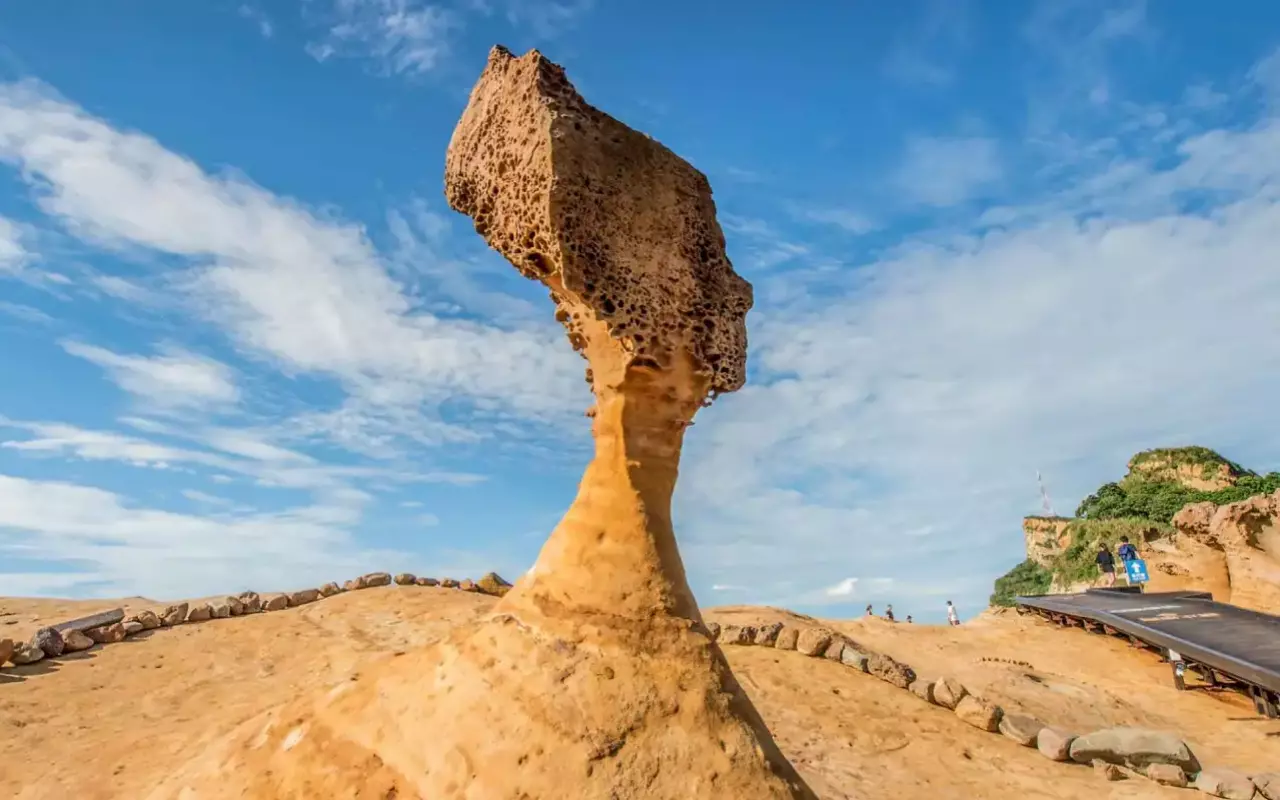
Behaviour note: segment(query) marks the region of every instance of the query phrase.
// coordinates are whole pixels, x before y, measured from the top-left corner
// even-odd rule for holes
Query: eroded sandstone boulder
[[[160,618],[154,611],[148,610],[144,610],[126,620],[126,622],[131,621],[138,623],[145,630],[153,630],[162,626],[162,622]]]
[[[415,581],[416,586],[431,587],[438,586],[439,582],[437,579],[429,577],[418,576]]]
[[[397,585],[404,586],[415,585],[416,579],[415,575],[408,573],[399,573],[394,577],[394,581]]]
[[[288,603],[290,607],[298,606],[312,603],[318,600],[321,596],[320,591],[314,588],[296,591],[288,595]]]
[[[58,631],[51,627],[44,627],[35,633],[31,641],[31,646],[42,650],[45,656],[55,658],[63,654],[65,647],[64,639]]]
[[[289,603],[287,594],[273,594],[266,599],[262,606],[262,610],[266,612],[272,612],[282,610],[287,608]]]
[[[4,638],[0,640],[0,666],[3,666],[11,657],[15,649],[15,643],[10,639]]]
[[[64,653],[76,652],[86,650],[94,646],[95,642],[86,633],[76,630],[69,630],[63,635]]]
[[[115,623],[113,624],[90,629],[84,632],[94,643],[108,644],[117,643],[124,640],[126,634],[125,623]]]
[[[135,620],[130,620],[123,623],[123,627],[125,636],[132,636],[145,630],[146,629],[142,622]]]
[[[754,642],[756,645],[770,647],[774,646],[783,627],[783,623],[776,622],[760,626],[757,630]]]
[[[1188,779],[1186,774],[1180,767],[1171,764],[1155,763],[1147,766],[1144,773],[1147,778],[1159,784],[1182,788],[1188,786]]]
[[[392,582],[392,577],[389,573],[383,572],[377,572],[364,575],[359,580],[361,584],[359,588],[370,588],[390,585]]]
[[[213,617],[213,610],[211,605],[207,603],[200,603],[190,608],[187,617],[187,622],[193,623],[207,621]]]
[[[163,626],[174,626],[182,623],[186,621],[190,607],[186,601],[168,606],[163,610],[159,616]]]
[[[447,577],[440,580],[439,585],[443,588],[458,588],[459,584],[457,580]]]
[[[812,657],[823,655],[831,643],[833,636],[831,632],[821,628],[805,628],[798,636],[796,644],[796,651],[804,655]]]
[[[512,584],[505,580],[495,572],[489,572],[480,578],[476,583],[478,590],[482,593],[499,597],[503,596],[512,588]]]
[[[532,567],[481,622],[457,628],[444,642],[379,663],[356,681],[279,709],[272,719],[238,728],[221,750],[202,756],[160,788],[160,796],[215,787],[217,796],[312,797],[321,784],[325,796],[574,797],[622,800],[810,800],[814,795],[780,751],[716,645],[707,638],[676,546],[670,511],[684,435],[694,416],[717,393],[736,390],[744,380],[750,286],[731,270],[706,177],[664,147],[585,103],[557,66],[535,51],[520,58],[495,47],[450,143],[444,174],[449,205],[473,218],[477,231],[525,275],[546,285],[572,346],[588,360],[595,450],[576,498]],[[500,725],[456,724],[461,719],[502,720]]]
[[[916,678],[914,671],[908,666],[886,655],[878,653],[868,653],[867,672],[899,688],[906,689]]]
[[[797,646],[800,629],[792,626],[784,626],[778,635],[774,645],[776,649],[785,650],[795,650]]]
[[[14,651],[10,656],[10,661],[16,666],[22,666],[35,663],[45,658],[46,654],[42,649],[32,644],[24,642],[15,643]]]
[[[258,613],[262,611],[262,603],[260,595],[256,592],[251,591],[247,591],[239,594],[237,598],[241,603],[244,609],[244,613],[249,614]]]
[[[1025,747],[1036,747],[1041,730],[1045,727],[1039,720],[1029,715],[1017,713],[1007,713],[1001,716],[999,724],[1000,733]]]
[[[968,693],[966,688],[956,679],[949,677],[942,677],[935,682],[934,689],[935,702],[943,707],[954,710],[959,703]]]
[[[342,588],[335,582],[329,582],[324,584],[320,587],[319,591],[322,596],[327,598],[338,594],[342,592]]]
[[[997,706],[970,695],[966,695],[957,705],[954,712],[961,720],[978,729],[990,732],[997,732],[1002,710]]]
[[[1040,753],[1053,761],[1064,762],[1070,760],[1070,747],[1077,736],[1073,734],[1058,728],[1050,727],[1044,727],[1038,732],[1036,746]]]
[[[1076,738],[1070,748],[1070,759],[1078,763],[1090,763],[1096,759],[1140,770],[1153,763],[1164,763],[1178,766],[1188,773],[1199,772],[1199,764],[1194,755],[1184,741],[1174,733],[1131,727],[1116,727],[1097,731]]]
[[[1198,791],[1227,800],[1253,800],[1256,793],[1256,786],[1250,778],[1240,772],[1224,768],[1209,768],[1203,770],[1197,775],[1193,785]]]
[[[908,686],[910,692],[918,697],[928,703],[933,703],[932,682],[921,679],[917,679]]]

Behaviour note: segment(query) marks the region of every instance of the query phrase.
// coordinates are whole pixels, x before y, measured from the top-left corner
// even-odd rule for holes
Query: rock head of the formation
[[[670,507],[684,434],[699,408],[745,382],[745,317],[752,303],[751,286],[732,271],[706,177],[665,147],[585,103],[559,67],[534,50],[519,58],[495,46],[449,145],[445,177],[447,201],[523,274],[546,285],[573,347],[587,359],[595,453],[572,504],[533,565],[480,624],[457,629],[443,642],[385,660],[335,683],[330,691],[251,719],[156,790],[157,799],[350,797],[494,800],[653,800],[814,798],[813,793],[780,751],[707,630],[686,580],[672,527]]]

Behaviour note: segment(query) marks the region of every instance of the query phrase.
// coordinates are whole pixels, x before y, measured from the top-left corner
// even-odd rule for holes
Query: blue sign
[[[1145,561],[1140,559],[1134,559],[1125,562],[1127,577],[1130,583],[1144,583],[1149,581],[1149,577],[1146,566]]]

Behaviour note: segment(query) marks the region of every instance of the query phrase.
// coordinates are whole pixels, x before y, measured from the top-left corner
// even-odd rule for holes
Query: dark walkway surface
[[[1017,603],[1025,608],[1095,621],[1167,651],[1172,650],[1184,658],[1271,692],[1280,693],[1280,617],[1244,609],[1212,600],[1209,594],[1193,592],[1139,593],[1122,590],[1093,589],[1081,594],[1019,597]]]

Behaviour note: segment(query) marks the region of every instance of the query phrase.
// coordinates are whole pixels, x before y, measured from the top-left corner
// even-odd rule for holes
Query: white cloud
[[[324,39],[308,44],[308,52],[321,62],[333,56],[367,58],[376,63],[380,71],[389,75],[411,75],[427,73],[438,67],[449,52],[449,38],[462,21],[455,13],[441,5],[417,0],[332,0],[327,14],[323,16],[327,30]]]
[[[16,542],[25,557],[76,564],[76,572],[20,574],[4,584],[32,594],[88,593],[103,596],[142,594],[160,598],[187,597],[245,589],[268,590],[299,588],[368,571],[372,563],[394,564],[404,558],[393,553],[360,550],[329,520],[326,509],[304,507],[272,513],[232,514],[214,519],[137,506],[122,496],[90,486],[0,475],[0,542]],[[281,578],[281,564],[289,564],[288,578]]]
[[[876,222],[866,215],[856,210],[846,208],[833,207],[829,208],[793,208],[793,214],[800,219],[822,224],[834,226],[852,234],[858,235],[870,232],[879,227]]]
[[[234,505],[233,501],[198,490],[187,489],[182,491],[183,496],[194,502],[207,505],[218,506],[227,506]]]
[[[830,587],[825,590],[827,595],[835,597],[852,596],[858,583],[858,578],[845,578],[834,586]]]
[[[316,215],[237,177],[214,178],[144,135],[118,131],[35,83],[0,85],[0,159],[21,167],[42,209],[86,241],[113,246],[139,247],[187,259],[190,266],[171,281],[182,289],[192,308],[223,328],[242,347],[292,373],[307,373],[339,379],[368,415],[393,408],[392,417],[450,400],[462,400],[484,415],[513,414],[524,419],[558,417],[586,405],[583,365],[550,317],[500,327],[420,312],[359,227]],[[218,393],[217,382],[208,382],[205,389]]]
[[[14,318],[23,322],[39,325],[48,325],[55,322],[53,317],[39,309],[22,304],[0,301],[0,313]]]
[[[24,233],[21,227],[10,219],[0,216],[0,274],[16,272],[28,260],[29,254],[23,244]]]
[[[837,273],[794,271],[775,280],[789,286],[784,304],[761,308],[752,317],[753,382],[702,415],[689,438],[677,496],[678,526],[693,575],[761,576],[760,591],[780,603],[823,603],[821,587],[843,590],[850,571],[896,579],[881,595],[907,611],[945,595],[976,611],[996,577],[1023,557],[1018,518],[1037,509],[1036,469],[1042,471],[1063,507],[1122,472],[1128,456],[1144,448],[1190,443],[1212,446],[1260,470],[1280,467],[1256,432],[1270,427],[1280,391],[1280,286],[1280,160],[1280,122],[1266,118],[1250,129],[1202,131],[1181,137],[1163,162],[1117,161],[1040,201],[1014,207],[1002,230],[979,234],[932,233],[909,240],[876,260]],[[763,280],[757,295],[771,296],[769,280]]]
[[[234,382],[232,370],[220,362],[173,347],[167,348],[163,354],[149,357],[118,354],[104,348],[73,341],[64,341],[61,346],[70,354],[89,361],[103,368],[120,388],[144,401],[164,406],[185,407],[232,403],[239,399],[240,393]]]
[[[274,26],[269,16],[259,7],[247,3],[239,6],[237,13],[242,17],[254,23],[257,28],[260,35],[264,38],[271,38],[274,34]]]
[[[1278,46],[1256,64],[1249,72],[1249,78],[1265,92],[1270,101],[1280,107],[1280,46]]]
[[[539,38],[552,38],[559,35],[574,24],[594,6],[594,0],[507,0],[507,19],[516,28],[528,28]]]
[[[892,184],[907,201],[939,207],[953,206],[970,199],[999,180],[1003,173],[997,143],[993,139],[981,137],[915,137],[908,141],[902,162],[892,178]]]

